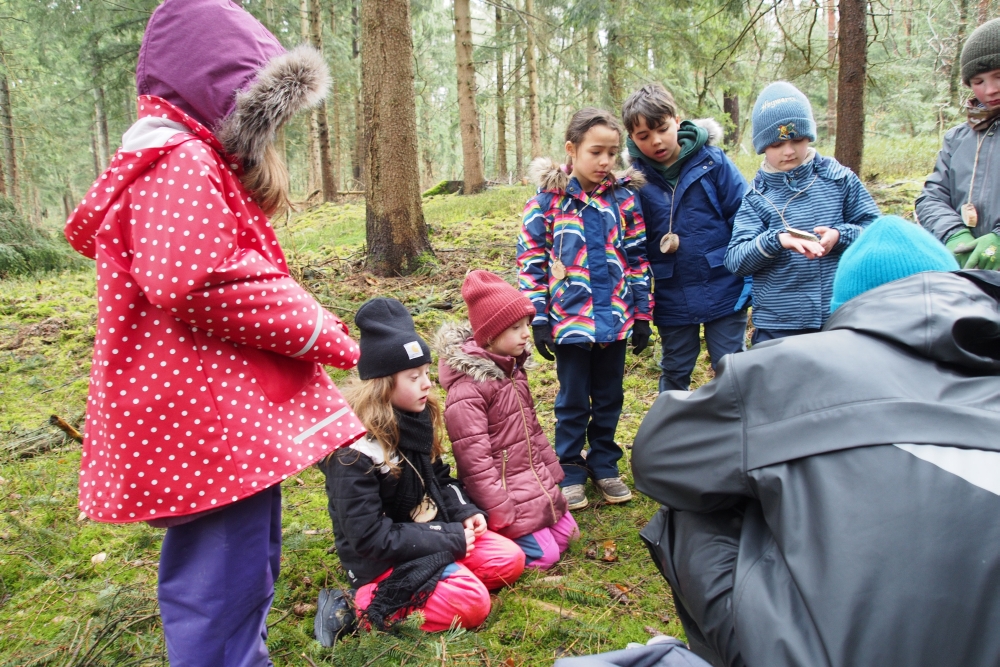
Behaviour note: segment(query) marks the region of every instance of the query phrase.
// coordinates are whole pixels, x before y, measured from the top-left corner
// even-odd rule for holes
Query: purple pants
[[[281,545],[281,487],[277,485],[190,523],[168,528],[162,544],[159,572],[158,597],[170,667],[266,667],[271,665],[266,645],[266,620],[274,594],[274,585],[279,573]]]

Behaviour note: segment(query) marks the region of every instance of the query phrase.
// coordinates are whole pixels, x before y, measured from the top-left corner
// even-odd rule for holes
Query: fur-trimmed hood
[[[136,84],[139,94],[163,98],[217,135],[227,153],[241,161],[245,167],[259,162],[278,129],[295,113],[315,105],[324,97],[329,86],[330,77],[323,56],[312,47],[304,45],[287,52],[278,40],[255,18],[231,0],[165,0],[153,13],[145,32],[136,70]]]
[[[529,181],[538,186],[542,191],[564,193],[569,185],[570,177],[564,165],[558,164],[550,158],[538,157],[530,163],[527,174]],[[612,174],[618,185],[625,186],[635,189],[641,189],[646,183],[646,176],[640,171],[629,166],[626,170]]]
[[[536,367],[531,355],[531,345],[516,359],[493,354],[484,349],[475,342],[471,325],[466,322],[447,322],[442,325],[434,338],[434,348],[439,357],[439,382],[446,391],[460,375],[467,375],[477,382],[505,379],[515,363],[526,369]]]

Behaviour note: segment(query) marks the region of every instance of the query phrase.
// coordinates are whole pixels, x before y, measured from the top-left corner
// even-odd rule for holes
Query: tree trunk
[[[95,173],[95,179],[99,178],[102,173],[102,169],[100,164],[98,148],[97,145],[98,143],[95,129],[92,126],[91,131],[91,150],[93,161],[93,165]]]
[[[423,97],[421,108],[421,130],[424,140],[421,145],[421,154],[423,165],[423,176],[421,189],[427,189],[433,186],[435,182],[434,175],[433,155],[431,148],[430,104],[426,97]]]
[[[354,142],[352,152],[352,172],[355,188],[363,188],[364,164],[364,130],[361,94],[360,69],[356,64],[354,70],[359,74],[355,80],[354,95],[354,117],[355,121]],[[353,60],[357,63],[360,57],[360,35],[359,0],[352,0],[351,12],[352,34],[351,47]]]
[[[3,165],[6,188],[8,194],[16,203],[19,198],[18,177],[16,153],[16,148],[13,129],[12,110],[7,76],[4,72],[0,77],[0,132],[2,132],[3,156]]]
[[[612,1],[609,13],[609,23],[607,31],[607,83],[609,102],[612,108],[620,109],[624,98],[622,75],[624,74],[624,60],[623,47],[620,42],[621,38],[618,23],[620,12],[617,8],[618,3]]]
[[[274,4],[273,0],[265,0],[265,15],[267,23],[267,27],[273,32],[275,27],[274,20]]]
[[[522,25],[521,21],[517,20],[514,27],[515,61],[515,74],[513,78],[513,86],[515,158],[514,173],[515,178],[519,183],[523,175],[524,156],[523,131],[523,99],[524,95],[523,76],[523,52],[521,48]]]
[[[99,161],[102,171],[108,167],[110,149],[109,142],[107,117],[105,109],[105,96],[103,87],[98,86],[93,89],[93,93],[95,101],[95,117],[97,136],[97,146],[99,153]]]
[[[366,215],[367,267],[379,275],[407,274],[419,268],[421,255],[432,252],[422,210],[418,174],[418,151],[415,113],[413,48],[409,4],[408,0],[362,0],[361,13],[362,87],[365,135]]]
[[[482,148],[478,112],[475,98],[476,92],[471,21],[470,0],[454,0],[454,34],[456,55],[459,119],[463,153],[463,194],[475,194],[485,189],[485,178],[483,172]]]
[[[321,189],[321,169],[318,138],[319,132],[315,110],[309,111],[308,120],[308,150],[307,157],[308,161],[307,198],[311,198],[313,194]],[[300,0],[300,18],[301,38],[305,43],[310,43],[310,0]]]
[[[595,104],[599,102],[598,87],[599,86],[598,79],[599,75],[598,68],[598,45],[595,26],[589,25],[587,29],[586,38],[587,91],[586,98],[590,104]]]
[[[497,149],[496,170],[498,181],[506,178],[508,174],[506,134],[506,119],[507,113],[504,82],[504,56],[503,41],[506,37],[501,6],[497,5],[495,9],[496,72],[497,80]]]
[[[526,29],[527,41],[525,58],[528,80],[528,107],[530,128],[531,158],[539,157],[542,153],[541,136],[541,130],[538,93],[538,75],[535,48],[536,38],[533,19],[534,5],[533,0],[525,0],[525,11],[527,24]]]
[[[960,84],[961,78],[961,53],[964,46],[967,31],[969,4],[969,0],[959,0],[959,20],[957,29],[955,53],[952,63],[949,81],[949,98],[953,106],[961,106],[961,99],[962,93]]]
[[[830,71],[827,79],[828,87],[827,119],[826,120],[828,139],[832,140],[836,135],[837,109],[837,82],[835,75],[837,52],[837,25],[836,0],[827,0],[827,32],[828,60]]]
[[[726,145],[731,147],[739,144],[740,138],[740,117],[739,98],[738,93],[730,90],[723,93],[723,108],[730,121],[730,125],[727,129],[725,139]]]
[[[320,183],[324,202],[333,201],[336,197],[337,191],[332,162],[330,147],[330,136],[327,113],[327,105],[325,99],[317,105],[314,115],[316,122],[316,141],[318,148],[317,154],[319,167]],[[309,40],[313,47],[322,52],[322,14],[320,0],[309,0],[308,15]]]
[[[867,53],[867,25],[866,0],[841,0],[838,53],[839,65],[837,99],[837,129],[835,157],[839,162],[861,176],[865,122],[865,100]]]
[[[982,24],[990,19],[991,0],[979,0],[978,4],[977,19],[977,26]]]
[[[341,125],[340,102],[338,91],[339,87],[335,79],[331,86],[330,99],[333,107],[332,126],[332,161],[334,188],[337,190],[341,187],[342,180],[341,167]]]

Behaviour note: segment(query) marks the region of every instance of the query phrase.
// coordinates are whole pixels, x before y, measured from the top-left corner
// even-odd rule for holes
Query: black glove
[[[550,324],[532,325],[534,346],[543,357],[550,361],[554,361],[554,341],[552,335]]]
[[[636,320],[633,325],[632,338],[633,354],[638,355],[647,348],[651,337],[651,328],[649,322],[645,320]]]

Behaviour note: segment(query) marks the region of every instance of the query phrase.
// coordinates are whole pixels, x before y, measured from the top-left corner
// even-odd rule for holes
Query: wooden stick
[[[73,426],[57,415],[54,414],[50,416],[49,422],[50,424],[59,428],[67,434],[71,438],[79,443],[83,443],[83,436]]]

